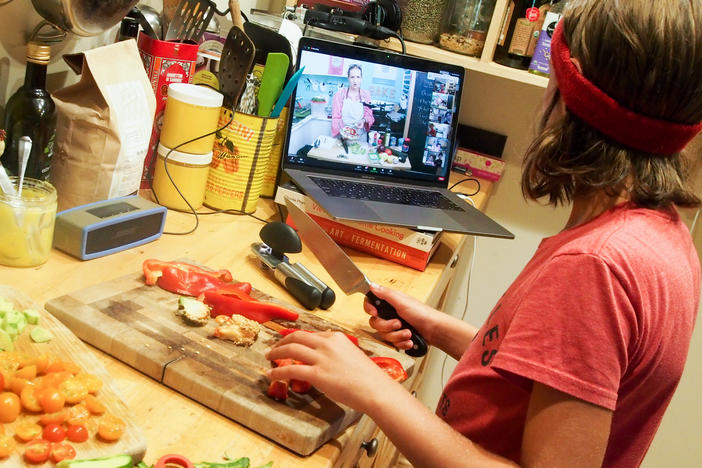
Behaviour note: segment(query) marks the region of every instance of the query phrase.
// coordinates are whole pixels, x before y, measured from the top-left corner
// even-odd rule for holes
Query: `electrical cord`
[[[471,197],[476,195],[480,192],[481,188],[481,186],[480,181],[476,178],[472,177],[468,177],[460,180],[450,186],[449,189],[450,190],[462,183],[470,181],[475,183],[477,185],[477,189],[472,193],[468,194],[462,193],[460,193],[466,197]],[[474,204],[471,200],[471,204],[473,204],[474,206]]]
[[[395,32],[393,32],[393,37],[397,38],[400,41],[401,45],[402,54],[405,55],[406,55],[406,46],[405,42],[403,38],[399,33]]]
[[[164,231],[163,234],[172,235],[187,235],[192,233],[199,227],[199,216],[217,214],[221,213],[239,215],[247,215],[265,224],[267,221],[253,215],[255,211],[249,212],[244,212],[243,210],[227,209],[216,210],[209,212],[197,212],[180,190],[170,173],[167,162],[172,152],[185,145],[190,143],[217,133],[227,128],[232,123],[235,113],[232,109],[232,115],[226,124],[213,131],[191,139],[177,145],[169,150],[164,157],[163,163],[165,171],[171,183],[181,198],[189,208],[189,210],[181,210],[169,208],[175,211],[192,214],[195,218],[195,224],[193,228],[187,231],[181,232]],[[160,204],[157,194],[152,185],[152,193],[156,202]]]

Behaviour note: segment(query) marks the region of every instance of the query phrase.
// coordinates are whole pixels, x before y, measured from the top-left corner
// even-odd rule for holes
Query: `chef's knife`
[[[425,355],[427,351],[427,345],[425,341],[417,331],[403,319],[399,317],[395,309],[388,302],[377,297],[370,290],[370,282],[364,274],[326,232],[310,217],[290,200],[286,198],[286,204],[288,211],[303,242],[313,253],[342,290],[348,295],[357,292],[364,293],[378,311],[378,316],[386,320],[397,318],[402,322],[402,327],[411,330],[413,347],[405,351],[409,356],[418,357]]]

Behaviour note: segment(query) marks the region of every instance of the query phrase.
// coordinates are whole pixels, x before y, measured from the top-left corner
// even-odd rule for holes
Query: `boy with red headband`
[[[654,2],[610,0],[579,0],[570,3],[554,35],[552,45],[552,69],[541,130],[525,154],[521,189],[527,198],[572,205],[570,218],[562,231],[542,241],[532,259],[501,298],[480,329],[439,312],[399,292],[374,285],[372,292],[394,305],[400,315],[431,343],[460,360],[441,397],[435,415],[379,370],[341,334],[293,334],[280,341],[268,354],[269,359],[295,358],[308,364],[272,369],[271,379],[306,379],[329,396],[368,414],[415,467],[446,467],[541,466],[552,467],[639,467],[683,372],[697,311],[700,291],[700,264],[692,240],[675,207],[696,207],[700,201],[687,185],[687,164],[680,152],[702,129],[702,0],[661,0]],[[371,326],[399,349],[411,348],[410,333],[396,320],[378,319],[375,308],[366,301]]]

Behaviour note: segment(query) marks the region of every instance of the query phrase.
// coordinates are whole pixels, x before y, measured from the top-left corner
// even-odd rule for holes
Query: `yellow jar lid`
[[[222,94],[208,87],[187,83],[171,83],[168,88],[168,99],[173,98],[179,101],[190,104],[205,107],[221,107],[223,100]]]

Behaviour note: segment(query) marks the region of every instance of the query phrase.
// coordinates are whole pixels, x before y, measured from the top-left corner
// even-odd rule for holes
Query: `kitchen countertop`
[[[220,214],[199,217],[200,223],[196,231],[188,235],[164,235],[154,242],[104,257],[83,262],[54,249],[47,263],[39,267],[25,269],[0,266],[0,284],[7,284],[19,290],[40,305],[53,298],[67,294],[102,281],[140,271],[143,260],[153,258],[168,260],[187,258],[216,269],[229,268],[236,279],[252,282],[253,287],[282,300],[296,305],[295,299],[273,278],[262,272],[250,252],[250,243],[259,241],[258,233],[263,224],[252,217]],[[275,467],[333,467],[354,426],[307,457],[301,457],[194,401],[164,386],[95,348],[91,348],[115,380],[116,386],[132,411],[134,420],[144,431],[147,441],[146,463],[153,463],[161,456],[168,453],[180,453],[195,461],[221,461],[224,455],[234,458],[245,456],[250,457],[252,466],[258,466],[272,460]],[[358,252],[346,249],[358,266],[375,282],[409,292],[418,298],[437,305],[449,281],[456,254],[465,236],[448,234],[442,237],[442,243],[425,271],[421,272]],[[363,295],[344,296],[311,253],[303,249],[302,253],[289,255],[292,262],[300,262],[337,291],[337,301],[328,311],[316,310],[316,314],[350,329],[372,331],[362,308]],[[193,215],[168,210],[165,231],[189,231],[195,223]],[[271,200],[260,200],[256,216],[265,219],[277,219],[278,214]],[[479,209],[484,206],[491,184],[483,182],[483,190],[473,199]]]

